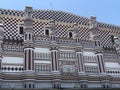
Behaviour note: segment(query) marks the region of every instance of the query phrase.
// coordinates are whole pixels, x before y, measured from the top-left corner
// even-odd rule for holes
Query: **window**
[[[88,87],[86,83],[82,84],[81,83],[81,88],[87,88]]]
[[[23,27],[20,26],[20,28],[19,33],[22,34],[23,34]]]
[[[73,37],[73,33],[71,32],[69,32],[69,38],[72,38]]]
[[[48,36],[49,36],[49,29],[46,29],[45,31],[45,35]]]
[[[19,27],[19,34],[23,35],[24,33],[24,29],[23,24],[20,24]]]

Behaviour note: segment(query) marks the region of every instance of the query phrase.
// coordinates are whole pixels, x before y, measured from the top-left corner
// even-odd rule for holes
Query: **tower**
[[[59,72],[58,67],[58,49],[57,40],[55,32],[55,21],[51,20],[50,23],[50,39],[51,43],[50,46],[51,54],[51,58],[52,60],[51,59],[52,65],[52,72]]]
[[[94,41],[94,51],[95,51],[98,62],[99,73],[105,73],[106,71],[105,72],[105,67],[103,57],[103,55],[102,50],[103,52],[100,42],[100,38],[98,37],[100,37],[99,33],[99,29],[97,28],[97,24],[96,17],[91,16],[89,20],[90,30],[90,39],[93,43]]]
[[[24,64],[25,64],[24,68],[27,72],[27,70],[32,71],[34,71],[34,48],[33,35],[34,37],[33,32],[33,27],[32,12],[32,7],[26,7],[25,12],[24,28]]]
[[[53,20],[51,20],[49,26],[50,24],[50,42],[51,40],[50,45],[51,56],[51,60],[52,66],[51,64],[52,68],[51,71],[52,69],[53,79],[53,88],[61,88],[61,81],[60,77],[59,64],[59,47],[58,47],[56,34],[55,27],[55,21]]]
[[[78,70],[78,74],[82,74],[84,71],[83,57],[83,50],[82,52],[83,47],[80,45],[79,40],[79,35],[78,26],[75,22],[74,26],[73,30],[74,28],[74,35],[75,33],[74,37],[76,42],[76,52],[75,50],[76,54],[77,66]]]

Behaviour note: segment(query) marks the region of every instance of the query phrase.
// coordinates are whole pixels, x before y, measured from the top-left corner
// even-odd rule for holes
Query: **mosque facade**
[[[43,88],[120,88],[120,27],[113,25],[100,22],[96,20],[96,17],[92,16],[89,18],[84,17],[61,11],[47,10],[35,10],[31,7],[27,6],[24,11],[14,10],[0,9],[0,88],[36,88],[34,89]]]

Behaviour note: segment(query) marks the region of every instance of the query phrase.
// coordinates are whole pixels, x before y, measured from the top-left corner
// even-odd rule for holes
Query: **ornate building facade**
[[[33,10],[32,7],[26,7],[24,11],[0,9],[0,88],[120,88],[120,27],[96,21],[96,17],[87,18],[79,16],[73,14],[60,11],[44,10]]]

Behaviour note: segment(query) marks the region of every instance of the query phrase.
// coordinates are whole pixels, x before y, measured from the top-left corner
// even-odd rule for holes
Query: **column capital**
[[[76,52],[83,52],[83,47],[81,46],[76,46],[75,49]]]
[[[49,46],[50,50],[58,50],[59,48],[58,44],[55,45],[54,43],[52,46],[52,44]]]

